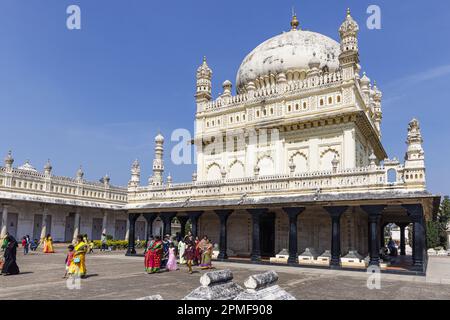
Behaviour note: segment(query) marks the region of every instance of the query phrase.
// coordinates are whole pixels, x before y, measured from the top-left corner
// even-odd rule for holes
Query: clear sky
[[[81,163],[87,179],[96,180],[108,173],[113,184],[125,185],[129,178],[130,166],[135,157],[141,161],[142,180],[146,181],[151,172],[155,136],[159,129],[166,138],[166,175],[169,171],[176,182],[190,181],[194,166],[174,166],[170,160],[170,133],[177,128],[193,129],[194,110],[195,72],[205,54],[213,71],[213,95],[221,92],[221,83],[227,79],[235,82],[237,69],[246,54],[263,41],[289,29],[291,6],[295,6],[302,28],[322,33],[338,40],[338,29],[345,16],[345,9],[349,6],[361,29],[359,37],[361,66],[383,92],[383,108],[382,139],[389,156],[403,159],[408,122],[415,116],[420,120],[425,144],[428,188],[434,193],[449,194],[450,127],[448,123],[450,116],[450,2],[441,0],[420,1],[364,0],[341,1],[331,0],[242,0],[214,1],[210,0],[168,1],[134,0],[0,0],[0,154],[3,158],[11,148],[18,166],[29,159],[40,171],[49,157],[56,175],[73,176]],[[370,30],[366,28],[367,8],[371,4],[380,5],[382,15],[382,30]],[[66,29],[66,8],[72,4],[80,5],[82,30]]]

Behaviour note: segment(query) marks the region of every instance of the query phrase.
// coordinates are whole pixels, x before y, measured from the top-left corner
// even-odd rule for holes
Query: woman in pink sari
[[[173,243],[170,243],[169,248],[169,256],[166,268],[169,271],[174,271],[178,269],[177,266],[176,255],[175,251],[175,247]]]

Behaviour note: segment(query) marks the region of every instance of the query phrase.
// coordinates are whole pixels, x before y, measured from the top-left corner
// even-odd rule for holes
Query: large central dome
[[[286,73],[289,71],[305,71],[309,69],[309,64],[313,58],[316,63],[320,63],[320,68],[327,66],[330,71],[335,71],[339,66],[338,57],[340,53],[340,46],[338,42],[324,35],[313,32],[294,29],[276,36],[262,43],[246,56],[238,70],[236,82],[238,90],[243,89],[248,82],[252,81],[261,76],[267,75],[271,73],[276,74],[282,72]]]

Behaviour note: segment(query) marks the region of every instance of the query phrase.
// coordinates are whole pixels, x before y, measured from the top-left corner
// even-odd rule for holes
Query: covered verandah
[[[298,257],[305,248],[318,244],[319,250],[330,250],[331,257],[328,268],[343,268],[341,258],[353,249],[369,257],[368,266],[380,266],[380,248],[384,245],[383,229],[386,224],[394,223],[403,228],[410,223],[413,229],[412,256],[406,256],[405,239],[401,239],[399,256],[391,261],[390,265],[383,271],[404,272],[411,272],[415,274],[425,274],[427,262],[426,249],[426,232],[425,221],[431,219],[439,205],[439,198],[424,192],[411,192],[400,195],[396,192],[369,193],[338,195],[329,194],[277,197],[267,197],[256,199],[190,201],[182,202],[151,203],[128,208],[129,220],[129,244],[127,255],[136,255],[133,238],[136,219],[142,214],[150,225],[156,217],[160,217],[164,223],[164,234],[171,234],[171,222],[175,216],[181,225],[181,236],[185,236],[186,224],[189,220],[193,236],[207,234],[219,247],[217,259],[235,262],[270,264],[268,259],[286,244],[288,251],[287,265],[307,267],[299,264]],[[317,220],[315,225],[319,225],[320,232],[313,228],[306,228],[308,219]],[[247,246],[248,250],[236,250],[234,241]],[[359,219],[357,223],[347,224],[344,216]],[[147,239],[152,235],[152,229],[147,227]],[[283,223],[275,222],[284,218],[284,227],[280,227]],[[267,230],[274,229],[278,229],[272,233]]]

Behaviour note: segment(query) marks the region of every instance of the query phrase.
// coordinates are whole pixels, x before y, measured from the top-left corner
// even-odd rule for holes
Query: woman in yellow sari
[[[73,276],[78,276],[82,278],[86,277],[86,271],[87,273],[85,262],[85,256],[88,250],[88,244],[86,244],[83,240],[83,236],[78,234],[77,238],[77,242],[74,249],[74,254],[73,259],[69,267],[69,271],[68,273]]]
[[[53,244],[52,238],[50,234],[46,234],[48,235],[43,239],[44,244],[43,251],[45,253],[54,253]]]

